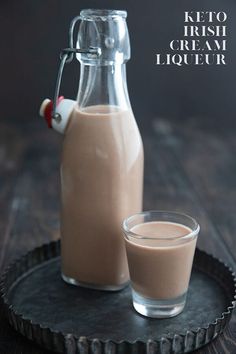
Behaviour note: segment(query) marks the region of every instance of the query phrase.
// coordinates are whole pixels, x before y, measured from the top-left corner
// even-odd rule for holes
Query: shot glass
[[[146,211],[141,213],[133,215],[124,220],[123,224],[123,228],[132,289],[132,295],[133,305],[136,311],[144,316],[156,318],[166,318],[175,316],[184,310],[191,272],[196,243],[200,228],[197,222],[191,217],[182,213],[162,211]]]

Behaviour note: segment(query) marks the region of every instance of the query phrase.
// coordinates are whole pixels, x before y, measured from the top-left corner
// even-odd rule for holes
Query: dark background
[[[194,216],[201,226],[201,234],[198,241],[199,247],[225,261],[235,269],[236,263],[236,244],[235,240],[236,218],[236,158],[235,119],[236,89],[235,70],[236,48],[235,36],[236,30],[236,0],[230,0],[109,0],[89,1],[69,0],[0,0],[0,25],[1,41],[0,70],[1,83],[0,90],[1,104],[0,127],[0,272],[13,260],[33,248],[59,238],[60,179],[59,174],[61,141],[63,136],[47,129],[46,125],[38,115],[38,109],[42,99],[53,96],[61,49],[68,46],[68,30],[71,19],[79,13],[81,9],[89,7],[127,9],[132,51],[132,57],[128,65],[128,83],[133,109],[143,137],[145,155],[144,210],[156,209],[181,211]],[[184,10],[226,11],[228,34],[227,66],[197,66],[183,67],[155,65],[155,53],[167,53],[170,40],[183,37]],[[0,354],[46,354],[45,350],[15,332],[8,324],[0,305]],[[236,353],[236,316],[235,314],[225,332],[210,345],[196,352],[200,354],[211,354]],[[61,93],[70,98],[76,97],[79,77],[79,63],[76,61],[66,67]]]
[[[1,55],[0,57],[1,79],[2,117],[23,123],[36,118],[41,99],[53,96],[55,81],[59,62],[58,55],[61,49],[68,46],[68,30],[71,19],[78,14],[82,8],[107,8],[126,9],[128,13],[128,24],[131,40],[132,56],[128,66],[128,84],[133,108],[139,123],[150,126],[148,121],[154,117],[166,117],[181,122],[185,119],[207,119],[209,124],[225,125],[226,121],[233,125],[234,119],[236,92],[235,64],[236,54],[236,43],[234,37],[236,30],[236,2],[232,0],[184,0],[180,1],[166,0],[127,1],[119,0],[80,1],[76,0],[64,1],[60,0],[40,1],[25,0],[17,1],[5,1],[1,0],[0,7]],[[184,14],[186,10],[224,11],[228,14],[227,25],[228,32],[226,57],[228,66],[196,66],[184,67],[155,65],[155,53],[169,53],[169,40],[182,38],[184,19]],[[75,62],[66,68],[61,92],[67,97],[74,98],[77,93],[79,74],[79,61]]]

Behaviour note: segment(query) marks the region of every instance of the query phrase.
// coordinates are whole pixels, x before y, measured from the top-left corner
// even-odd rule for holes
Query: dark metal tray
[[[140,354],[144,353],[151,354],[186,353],[201,347],[211,341],[222,331],[229,320],[235,304],[236,288],[234,274],[225,264],[202,251],[196,250],[187,303],[183,313],[174,318],[158,320],[145,318],[135,312],[131,305],[131,296],[129,287],[120,292],[110,293],[102,291],[89,290],[64,284],[60,276],[60,242],[52,242],[30,252],[10,266],[3,275],[0,288],[2,301],[8,320],[15,329],[28,338],[35,341],[45,348],[61,353],[76,354],[97,354],[101,353],[110,354]]]

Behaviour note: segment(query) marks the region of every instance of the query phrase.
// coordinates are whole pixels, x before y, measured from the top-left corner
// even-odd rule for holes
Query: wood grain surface
[[[190,119],[177,124],[170,120],[158,118],[152,120],[148,127],[142,127],[145,152],[145,176],[144,209],[165,209],[182,211],[190,214],[196,218],[201,226],[201,231],[198,246],[224,260],[235,269],[236,253],[235,231],[236,227],[236,180],[235,176],[236,168],[236,145],[234,130],[223,127],[218,127],[198,119]],[[60,151],[63,137],[50,130],[38,119],[33,120],[23,125],[18,122],[0,122],[0,129],[0,269],[3,270],[7,264],[27,251],[47,241],[59,239],[59,177]],[[8,324],[0,307],[0,354],[7,354],[50,354],[15,332]],[[236,354],[236,316],[233,315],[231,322],[222,335],[213,342],[200,350],[195,352],[199,354]]]

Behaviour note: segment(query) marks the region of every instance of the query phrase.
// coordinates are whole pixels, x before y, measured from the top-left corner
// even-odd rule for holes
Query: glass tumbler
[[[182,213],[162,211],[147,211],[130,216],[123,221],[123,229],[130,275],[132,291],[133,305],[136,311],[144,316],[158,318],[166,318],[176,316],[184,309],[195,250],[197,238],[200,228],[197,222],[191,217]]]

